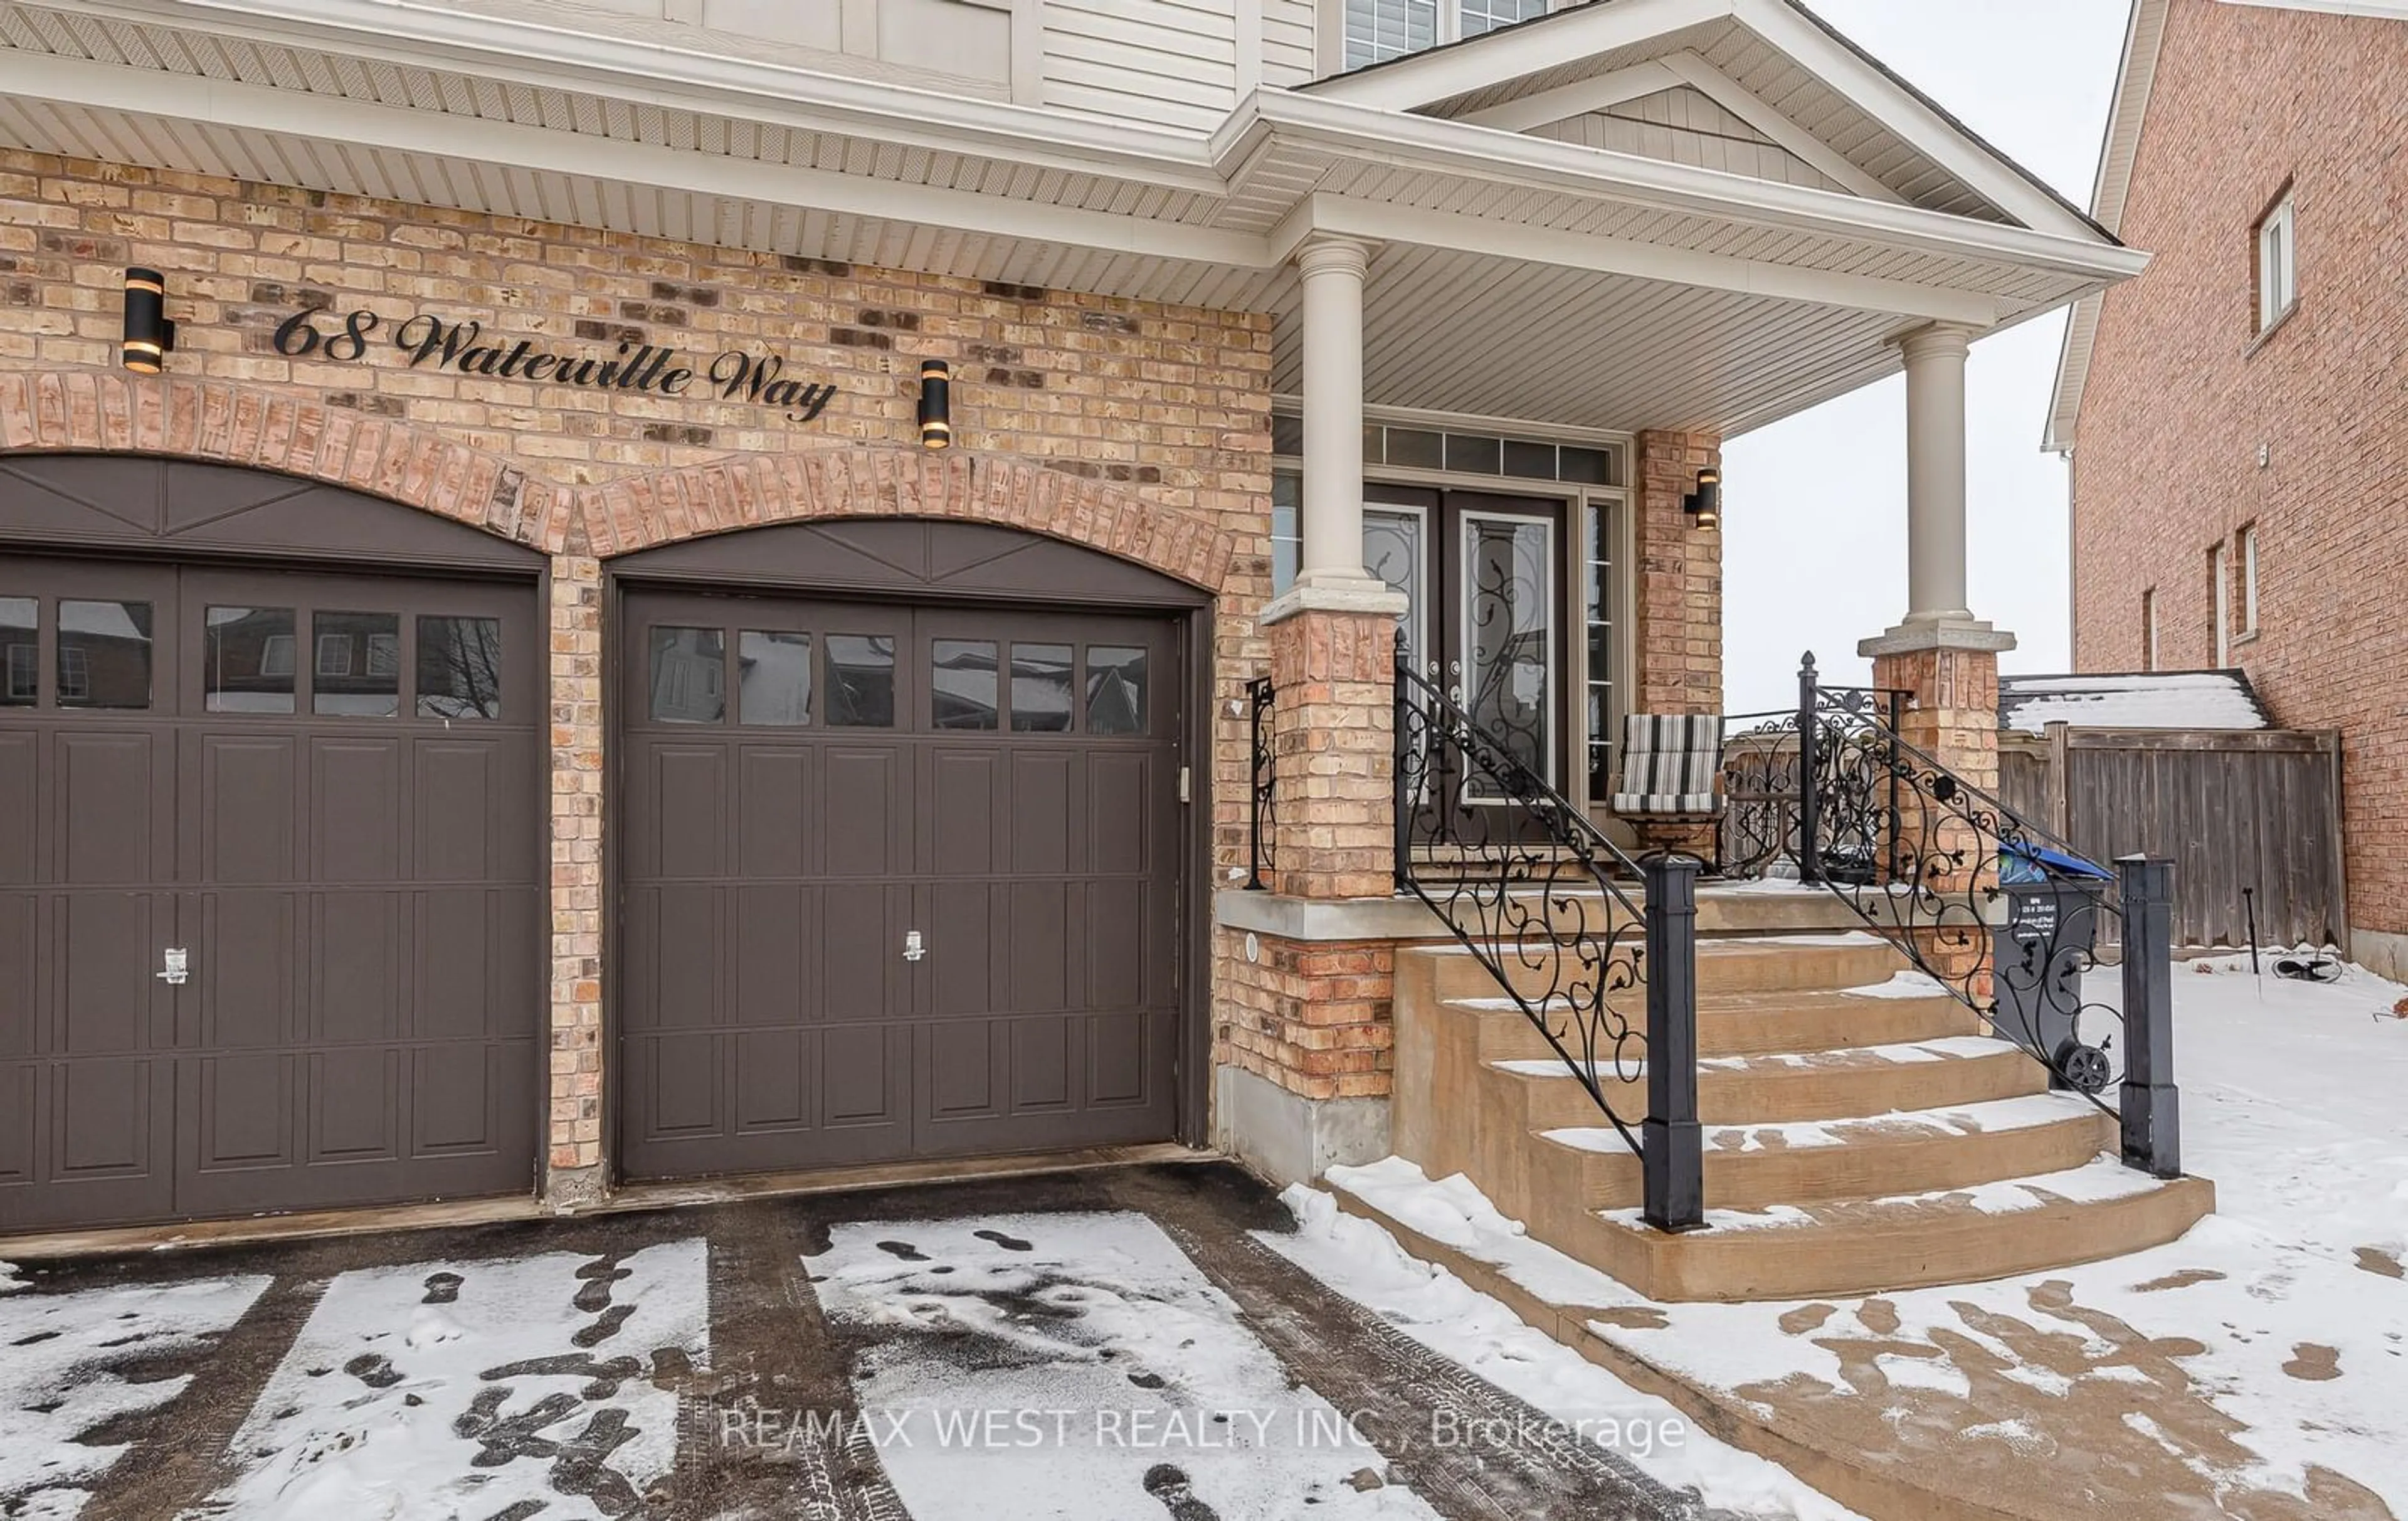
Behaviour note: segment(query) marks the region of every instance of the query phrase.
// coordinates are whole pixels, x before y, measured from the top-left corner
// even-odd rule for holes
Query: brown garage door
[[[540,990],[534,794],[540,697],[533,591],[482,583],[0,556],[0,1230],[95,1225],[523,1191],[533,1185]]]
[[[623,1169],[652,1178],[1159,1140],[1172,1134],[1179,971],[1177,753],[1182,712],[1177,625],[1164,619],[1027,611],[971,611],[649,592],[627,596],[623,637]]]

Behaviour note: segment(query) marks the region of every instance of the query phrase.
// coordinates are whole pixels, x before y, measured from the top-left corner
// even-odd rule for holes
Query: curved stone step
[[[1814,1052],[1702,1058],[1698,1065],[1698,1113],[1710,1127],[1868,1117],[2022,1097],[2047,1089],[2047,1070],[2020,1048],[1988,1036],[1957,1036],[1909,1042]],[[1597,1124],[1597,1103],[1563,1060],[1552,1056],[1484,1063],[1483,1098],[1500,1104],[1499,1118],[1535,1131]],[[1592,1068],[1616,1112],[1634,1124],[1646,1111],[1642,1044],[1631,1044],[1632,1059],[1617,1064],[1604,1052]]]
[[[2104,1156],[2083,1167],[1945,1191],[1785,1206],[1756,1212],[1709,1209],[1705,1230],[1672,1236],[1646,1227],[1635,1208],[1595,1212],[1582,1241],[1554,1243],[1597,1265],[1652,1299],[1671,1301],[1732,1301],[1855,1296],[2015,1276],[2121,1256],[2173,1241],[2214,1209],[2214,1187],[2203,1178],[2157,1180]]]
[[[1979,1033],[1980,1022],[1966,1006],[1942,993],[1922,997],[1863,997],[1848,992],[1717,993],[1701,997],[1698,1005],[1698,1050],[1702,1056],[1765,1055],[1890,1044]],[[1554,1053],[1517,1002],[1500,993],[1494,997],[1448,999],[1448,1007],[1480,1020],[1480,1055],[1490,1060],[1544,1057]],[[1634,1026],[1643,1020],[1643,1012],[1633,1008]]]
[[[1864,931],[1833,934],[1700,940],[1697,959],[1698,990],[1701,997],[1734,993],[1849,989],[1885,983],[1911,964],[1889,942]],[[1432,958],[1435,992],[1442,998],[1497,997],[1500,973],[1515,989],[1535,997],[1564,984],[1567,976],[1558,970],[1563,947],[1542,931],[1535,930],[1526,941],[1509,938],[1498,943],[1498,972],[1466,946],[1437,944],[1409,948],[1399,955]],[[1627,997],[1634,1016],[1641,1009],[1641,974],[1614,998],[1618,1008]],[[1641,939],[1634,929],[1609,951],[1619,963],[1623,950],[1638,951]]]
[[[2080,1168],[2115,1142],[2115,1122],[2093,1104],[2071,1094],[2043,1094],[1856,1119],[1706,1127],[1702,1136],[1705,1197],[1713,1207],[1738,1210],[1956,1188]],[[1535,1213],[1552,1194],[1591,1210],[1636,1207],[1641,1201],[1641,1164],[1618,1132],[1601,1126],[1541,1131],[1534,1134],[1528,1197]]]

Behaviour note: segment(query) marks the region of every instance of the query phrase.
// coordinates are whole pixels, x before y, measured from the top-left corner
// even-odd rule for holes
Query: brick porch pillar
[[[1633,616],[1636,689],[1627,706],[1631,712],[1701,715],[1722,711],[1722,531],[1698,528],[1684,505],[1702,471],[1721,469],[1721,438],[1715,434],[1655,430],[1637,435],[1635,449],[1632,539],[1637,558]],[[1679,850],[1711,861],[1717,856],[1715,823],[1635,822],[1633,827],[1643,851]]]
[[[1394,891],[1394,661],[1398,626],[1393,613],[1304,610],[1274,624],[1268,631],[1279,718],[1272,766],[1279,802],[1275,845],[1279,890],[1286,896],[1313,899],[1387,898]]]

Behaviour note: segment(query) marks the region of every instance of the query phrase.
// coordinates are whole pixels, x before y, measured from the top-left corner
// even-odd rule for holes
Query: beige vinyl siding
[[[1848,189],[1780,146],[1699,91],[1684,86],[1530,130],[1529,135],[1763,179],[1843,193]]]
[[[1314,0],[1262,0],[1265,58],[1264,81],[1269,85],[1293,88],[1307,84],[1318,77]]]
[[[1163,127],[1209,132],[1235,107],[1237,85],[1235,0],[1049,0],[1044,7],[1044,104]]]

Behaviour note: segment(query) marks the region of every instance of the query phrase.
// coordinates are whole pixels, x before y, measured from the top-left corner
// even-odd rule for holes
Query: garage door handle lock
[[[185,948],[168,948],[164,952],[163,969],[155,974],[158,979],[175,986],[184,985],[189,981],[189,955]]]
[[[907,933],[902,957],[908,962],[918,963],[926,954],[921,932],[915,929]]]

